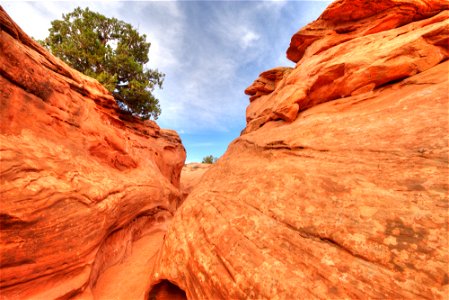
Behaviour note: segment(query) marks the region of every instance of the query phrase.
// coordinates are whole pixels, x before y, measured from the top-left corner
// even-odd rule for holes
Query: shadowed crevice
[[[185,291],[181,289],[175,284],[167,280],[162,280],[151,288],[150,292],[149,292],[147,300],[186,300],[187,298]]]

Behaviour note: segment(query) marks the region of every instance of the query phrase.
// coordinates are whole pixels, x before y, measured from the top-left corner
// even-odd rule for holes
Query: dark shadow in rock
[[[178,287],[178,286],[167,280],[162,280],[162,281],[152,287],[148,295],[148,300],[185,300],[187,299],[185,291],[184,291]]]

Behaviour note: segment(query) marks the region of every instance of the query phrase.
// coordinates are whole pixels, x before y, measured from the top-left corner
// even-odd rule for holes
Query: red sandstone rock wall
[[[300,30],[294,37],[287,53],[289,58],[298,62],[295,68],[277,68],[263,73],[246,91],[251,97],[247,112],[247,126],[242,136],[233,142],[224,156],[207,173],[185,201],[172,222],[156,266],[152,284],[167,280],[181,288],[190,299],[341,299],[345,298],[410,299],[449,299],[448,203],[448,101],[448,58],[449,14],[447,1],[373,1],[341,0],[332,4],[317,21]]]
[[[186,198],[190,193],[200,182],[202,177],[213,164],[197,163],[189,163],[184,166],[181,173],[182,174],[181,179],[181,191],[183,195],[183,198]]]
[[[6,299],[22,299],[32,297],[42,299],[66,298],[95,286],[98,279],[108,268],[124,260],[131,253],[134,242],[149,233],[164,229],[166,220],[173,215],[181,198],[180,187],[180,174],[185,158],[185,151],[176,132],[161,129],[152,121],[142,121],[120,113],[113,98],[98,82],[75,71],[49,53],[25,34],[0,7],[0,151],[1,155],[0,222],[0,297]],[[141,278],[134,278],[147,285],[148,272]]]

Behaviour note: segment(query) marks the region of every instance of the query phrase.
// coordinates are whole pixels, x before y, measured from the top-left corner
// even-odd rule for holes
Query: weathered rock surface
[[[6,299],[36,298],[41,299],[67,298],[84,291],[96,295],[95,285],[99,283],[105,286],[102,275],[108,272],[110,281],[114,282],[108,270],[129,258],[132,253],[151,253],[157,251],[147,245],[133,249],[133,245],[144,236],[151,243],[159,244],[162,239],[161,231],[165,229],[165,220],[170,219],[181,199],[180,187],[180,174],[185,158],[185,151],[177,134],[172,131],[160,129],[153,121],[141,121],[120,113],[111,95],[97,82],[79,73],[51,55],[26,35],[0,7],[0,149],[1,153],[0,258],[0,297]],[[136,267],[126,272],[127,280],[119,286],[106,286],[126,294],[126,289],[132,287],[132,295],[146,292],[149,274]],[[142,257],[141,264],[149,264],[148,257]]]
[[[315,30],[315,23],[330,27],[324,30],[323,37],[317,36],[317,40],[303,50],[304,54],[294,70],[283,73],[274,91],[266,94],[256,93],[251,99],[251,103],[247,109],[247,133],[259,128],[269,121],[281,119],[290,122],[296,119],[299,112],[321,103],[370,91],[383,86],[409,77],[433,67],[447,59],[449,38],[448,20],[449,10],[438,11],[432,10],[434,16],[393,29],[385,27],[379,28],[374,32],[369,30],[379,19],[357,20],[358,31],[363,31],[364,35],[353,33],[338,34],[340,15],[334,11],[338,7],[346,11],[349,4],[345,1],[337,1],[315,22],[301,30],[293,37],[289,51],[292,51],[296,36],[304,36],[307,32]],[[407,5],[395,7],[391,12],[390,18],[394,19],[396,10],[406,13],[410,4],[414,8],[413,1]],[[366,9],[370,11],[384,2],[391,1],[371,2],[365,1]],[[265,76],[264,72],[246,91],[252,91],[260,85],[259,81]],[[399,15],[398,18],[417,19],[415,15]],[[330,13],[338,16],[336,20],[325,20]],[[432,5],[429,1],[429,7],[435,6],[442,9],[443,5]],[[376,12],[375,17],[380,18],[384,14]],[[299,47],[306,47],[308,42],[304,41]],[[358,1],[353,1],[355,6],[363,4]],[[341,22],[347,25],[349,21]],[[387,24],[383,20],[380,24]]]
[[[199,184],[200,181],[205,172],[212,166],[211,164],[199,163],[189,163],[184,166],[181,173],[181,178],[180,182],[181,186],[181,190],[184,200],[188,196],[194,187]]]
[[[276,79],[267,78],[265,73],[246,92],[253,97],[247,111],[248,123],[243,135],[233,142],[218,163],[209,169],[178,211],[171,224],[155,266],[152,284],[168,281],[182,289],[190,299],[341,299],[348,298],[409,299],[447,299],[449,294],[448,203],[448,131],[448,69],[448,14],[446,1],[369,1],[346,0],[334,2],[317,21],[306,27],[293,37],[289,57],[299,62],[293,70],[278,73]],[[318,25],[322,27],[312,39],[300,36],[308,34]]]
[[[307,57],[321,52],[337,45],[356,38],[400,27],[409,23],[436,15],[440,12],[449,8],[449,3],[445,0],[391,0],[373,1],[355,0],[351,1],[343,0],[337,0],[332,3],[320,17],[319,19],[298,31],[292,38],[289,49],[287,51],[287,57],[294,62],[298,62],[305,56]]]

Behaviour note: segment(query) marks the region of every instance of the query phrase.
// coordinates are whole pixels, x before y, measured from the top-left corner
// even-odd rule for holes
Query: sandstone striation
[[[163,236],[167,220],[172,217],[181,200],[180,185],[180,174],[185,158],[185,151],[176,132],[161,129],[153,121],[142,121],[120,112],[112,96],[98,82],[75,71],[49,53],[25,34],[0,7],[0,149],[1,153],[0,258],[0,299],[42,299],[69,298],[81,293],[91,297],[98,294],[95,288],[98,283],[112,294],[114,290],[126,295],[143,297],[146,288],[151,255],[155,253]],[[118,281],[109,270],[116,268],[122,261],[133,261],[135,267],[121,273]],[[109,286],[101,277],[108,273]],[[147,243],[133,248],[145,237]],[[131,255],[141,253],[140,260]],[[128,280],[122,280],[124,273]]]
[[[181,288],[189,299],[334,299],[357,298],[398,299],[449,299],[448,203],[449,123],[448,49],[449,15],[447,1],[371,1],[343,0],[334,2],[317,21],[300,30],[293,38],[287,56],[298,63],[294,69],[278,69],[261,75],[245,92],[251,96],[247,112],[247,126],[242,135],[233,142],[219,162],[208,170],[177,212],[166,235],[164,245],[158,255],[148,295],[155,295],[161,283]]]
[[[246,132],[250,132],[259,128],[271,120],[282,120],[290,122],[296,119],[299,112],[321,103],[370,91],[409,77],[433,67],[448,58],[448,19],[449,11],[442,8],[449,8],[448,2],[429,2],[429,7],[436,7],[440,10],[432,10],[427,14],[419,14],[428,17],[419,21],[412,22],[400,27],[391,29],[377,19],[388,13],[390,18],[396,18],[395,10],[412,13],[408,8],[418,6],[421,2],[408,1],[408,5],[396,4],[395,8],[374,14],[373,7],[381,7],[382,2],[388,3],[392,1],[370,2],[352,1],[355,6],[364,4],[366,9],[377,18],[370,17],[366,20],[357,19],[357,33],[339,33],[338,28],[349,22],[340,20],[340,15],[334,11],[339,7],[344,11],[349,10],[347,1],[337,1],[326,10],[319,20],[304,28],[294,35],[288,53],[299,47],[306,47],[295,69],[283,74],[276,90],[262,96],[260,92],[247,108],[247,123]],[[305,41],[295,48],[296,37],[305,35],[310,31],[318,31],[316,23],[326,28],[322,37],[317,35],[317,40],[310,45]],[[247,93],[259,86],[260,77],[247,89]],[[385,26],[374,31],[370,29],[374,23],[379,22]],[[414,20],[417,16],[400,14],[401,19]],[[337,15],[335,19],[329,19],[329,15]]]
[[[206,172],[212,165],[204,163],[189,163],[184,166],[181,173],[181,190],[184,200],[188,196],[195,186],[198,185],[202,177]]]

